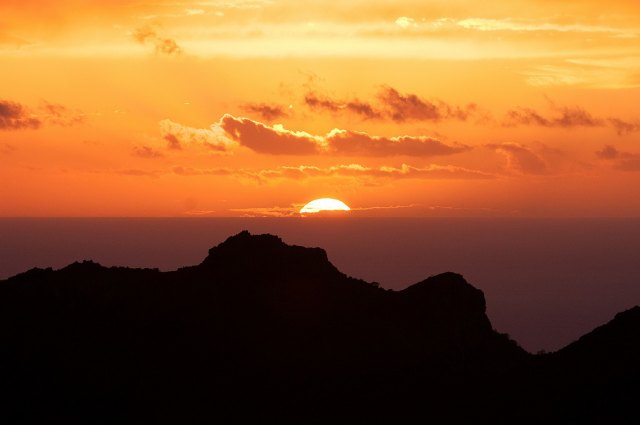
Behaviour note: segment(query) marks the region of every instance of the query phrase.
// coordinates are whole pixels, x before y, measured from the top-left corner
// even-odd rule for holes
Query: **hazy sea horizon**
[[[254,233],[271,233],[280,236],[285,243],[326,249],[330,262],[347,275],[378,283],[385,288],[399,290],[435,274],[451,271],[464,275],[468,282],[484,291],[487,302],[487,313],[497,331],[508,333],[526,349],[533,352],[558,349],[613,318],[616,313],[640,303],[640,218],[598,218],[554,219],[506,218],[369,218],[337,217],[315,218],[0,218],[0,280],[36,267],[61,268],[75,261],[92,260],[106,266],[148,267],[167,271],[199,263],[207,256],[207,250],[244,229]]]

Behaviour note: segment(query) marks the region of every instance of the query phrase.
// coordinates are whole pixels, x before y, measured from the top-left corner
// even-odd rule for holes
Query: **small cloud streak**
[[[477,105],[470,104],[463,107],[453,106],[441,101],[430,101],[413,94],[403,94],[391,87],[385,86],[378,93],[376,102],[365,102],[358,99],[346,100],[337,100],[311,92],[306,94],[304,100],[306,106],[313,110],[322,110],[334,113],[348,112],[368,120],[391,120],[397,123],[401,123],[409,121],[427,121],[436,122],[444,120],[459,120],[464,121],[477,112]]]
[[[640,122],[637,121],[633,122],[626,121],[618,118],[609,118],[608,121],[611,126],[616,130],[617,134],[621,136],[632,133],[640,131]]]
[[[0,100],[0,130],[12,130],[39,129],[42,125],[42,121],[31,113],[22,105],[16,102],[5,100]]]
[[[220,176],[233,175],[237,173],[235,171],[227,168],[217,168],[203,169],[188,167],[178,166],[174,166],[172,169],[173,173],[178,175],[185,176],[196,176],[209,175]]]
[[[362,211],[381,210],[385,210],[406,209],[413,208],[417,206],[416,204],[410,204],[408,205],[401,205],[381,206],[359,207],[351,208],[351,211]]]
[[[263,207],[243,208],[229,209],[229,211],[241,214],[246,217],[285,217],[300,216],[297,208],[293,206],[291,207],[279,207]]]
[[[370,104],[357,99],[341,102],[320,95],[314,92],[310,92],[305,95],[304,102],[310,108],[314,110],[325,110],[333,113],[337,113],[343,111],[349,112],[360,116],[365,119],[370,119],[375,120],[382,119],[385,115],[381,112],[376,110],[375,107]]]
[[[554,107],[555,116],[546,117],[535,110],[530,108],[520,108],[507,111],[505,126],[512,126],[525,125],[560,128],[587,127],[600,127],[605,125],[607,121],[593,117],[590,113],[580,107]]]
[[[82,113],[77,111],[73,112],[64,105],[52,103],[44,101],[39,109],[43,112],[42,116],[48,123],[65,127],[68,127],[79,124],[84,124],[86,120],[86,116]]]
[[[620,171],[635,172],[640,171],[640,154],[635,154],[633,153],[620,151],[612,145],[605,145],[603,149],[595,152],[596,156],[601,159],[613,162],[613,168]]]
[[[284,118],[289,115],[287,108],[281,105],[271,105],[263,103],[250,103],[242,105],[243,110],[249,113],[253,113],[258,114],[260,118],[268,122],[271,122],[277,119]]]
[[[116,170],[115,173],[118,174],[127,176],[142,177],[148,177],[157,178],[158,176],[158,172],[154,170],[132,169],[119,169],[121,170]]]
[[[520,108],[509,110],[503,122],[504,127],[512,127],[521,125],[547,127],[549,128],[602,127],[612,127],[620,137],[631,133],[640,131],[640,121],[630,122],[617,117],[603,118],[596,117],[586,110],[578,106],[571,107],[565,106],[558,106],[552,103],[551,108],[554,115],[546,116],[532,108]]]
[[[157,53],[169,55],[178,55],[182,53],[182,48],[178,45],[176,41],[170,38],[164,38],[159,36],[156,31],[148,27],[139,28],[134,31],[132,35],[137,42],[141,44],[149,44],[154,46]]]
[[[160,152],[148,146],[137,146],[133,148],[133,155],[142,158],[153,159],[165,156]]]
[[[442,166],[433,164],[426,167],[416,167],[404,164],[399,167],[391,167],[385,166],[374,168],[366,167],[359,164],[350,164],[327,167],[305,166],[285,166],[274,169],[261,170],[258,174],[258,178],[265,180],[277,178],[294,179],[298,180],[311,178],[330,177],[372,178],[385,179],[458,179],[462,180],[489,179],[496,178],[492,174],[449,165]]]
[[[190,211],[185,211],[183,214],[191,216],[205,216],[213,214],[217,212],[214,210],[188,210]]]

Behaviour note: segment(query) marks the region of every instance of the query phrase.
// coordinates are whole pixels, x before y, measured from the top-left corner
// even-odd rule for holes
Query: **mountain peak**
[[[343,275],[329,262],[326,252],[320,248],[310,248],[286,244],[280,237],[270,234],[251,234],[248,230],[244,230],[239,233],[230,237],[220,244],[210,249],[208,255],[201,264],[200,267],[231,270],[238,273],[257,272],[267,275],[275,273],[279,275],[286,272],[291,275],[310,276],[325,276],[329,274]]]

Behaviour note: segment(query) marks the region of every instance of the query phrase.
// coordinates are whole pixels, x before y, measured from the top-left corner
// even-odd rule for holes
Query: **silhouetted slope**
[[[58,271],[34,269],[0,283],[0,387],[4,392],[0,414],[5,423],[28,423],[57,420],[84,423],[120,423],[146,420],[187,423],[253,419],[277,419],[304,423],[352,420],[435,420],[441,423],[497,421],[523,417],[523,398],[538,397],[531,388],[537,387],[541,375],[554,380],[552,371],[566,363],[579,364],[578,358],[591,365],[587,353],[599,352],[580,340],[577,346],[539,362],[506,337],[494,331],[486,315],[484,295],[454,272],[433,276],[402,291],[389,291],[340,273],[328,260],[324,250],[286,245],[276,236],[241,233],[212,248],[202,264],[164,273],[150,269],[106,268],[92,262],[75,263]],[[590,343],[601,348],[615,332],[607,328]],[[555,408],[549,398],[542,397],[548,412]],[[602,356],[616,357],[616,353],[602,348]],[[640,328],[631,322],[626,329],[628,334]],[[600,382],[606,382],[611,373],[605,372]]]
[[[575,342],[556,352],[541,357],[536,376],[532,377],[530,385],[545,395],[547,416],[582,424],[621,423],[637,423],[640,418],[638,411],[638,400],[640,400],[640,307],[636,307],[617,314],[613,320],[585,335]]]

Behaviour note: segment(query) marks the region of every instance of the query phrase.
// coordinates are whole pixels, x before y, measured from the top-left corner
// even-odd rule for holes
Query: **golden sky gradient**
[[[279,0],[171,1],[2,1],[0,11],[0,216],[207,216],[292,215],[313,198],[330,197],[343,200],[357,216],[640,216],[640,4],[635,0],[559,0],[307,1]]]

